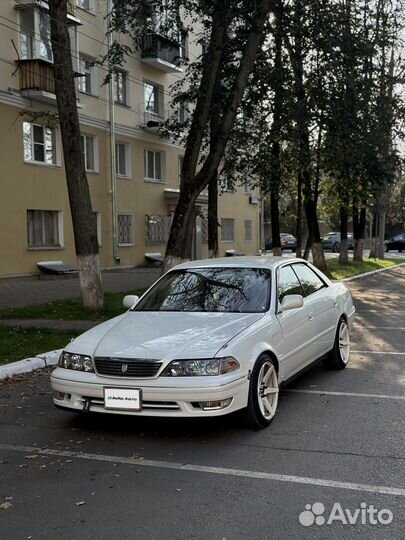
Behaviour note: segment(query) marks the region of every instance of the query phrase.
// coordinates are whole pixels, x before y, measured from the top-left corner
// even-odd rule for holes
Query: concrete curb
[[[344,282],[351,281],[359,279],[370,276],[371,275],[386,271],[393,270],[393,269],[405,266],[405,263],[401,263],[387,268],[383,268],[364,273],[359,275],[347,278],[342,279],[341,281]]]
[[[62,351],[62,349],[39,354],[35,357],[32,357],[1,366],[0,367],[0,380],[2,380],[13,377],[14,375],[26,373],[52,366],[57,364],[60,355]]]
[[[0,366],[0,380],[10,378],[17,374],[27,373],[50,366],[57,364],[60,355],[62,351],[62,349],[39,354],[35,357],[25,359],[8,364],[4,366]],[[392,267],[379,269],[341,280],[344,282],[363,278],[378,273],[405,266],[405,262]]]

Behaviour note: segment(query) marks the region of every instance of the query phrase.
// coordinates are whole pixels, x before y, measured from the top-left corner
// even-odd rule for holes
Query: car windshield
[[[268,310],[270,298],[271,271],[264,269],[236,268],[197,268],[173,271],[164,276],[139,302],[133,310],[138,311],[165,311],[188,312],[215,312],[260,313]]]

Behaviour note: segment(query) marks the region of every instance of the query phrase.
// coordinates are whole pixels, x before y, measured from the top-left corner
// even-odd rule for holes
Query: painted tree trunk
[[[55,88],[61,133],[69,200],[71,212],[83,308],[89,311],[99,311],[103,305],[103,295],[98,248],[96,218],[92,208],[89,189],[81,147],[80,131],[73,72],[70,41],[67,22],[67,0],[54,0],[49,3],[52,48],[54,59],[54,70]]]

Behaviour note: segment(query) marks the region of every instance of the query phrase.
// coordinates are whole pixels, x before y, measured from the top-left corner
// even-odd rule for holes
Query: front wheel
[[[258,359],[252,371],[249,388],[248,403],[247,408],[241,412],[243,423],[248,427],[255,429],[259,429],[267,427],[273,419],[277,410],[279,388],[278,385],[278,378],[276,369],[272,359],[267,354],[263,354]]]
[[[338,253],[340,250],[340,244],[336,242],[333,246],[333,251],[334,253]]]
[[[335,339],[334,346],[332,350],[325,361],[326,365],[331,368],[336,369],[344,369],[347,365],[349,360],[350,352],[350,338],[349,329],[347,323],[343,317],[341,317],[338,323]]]

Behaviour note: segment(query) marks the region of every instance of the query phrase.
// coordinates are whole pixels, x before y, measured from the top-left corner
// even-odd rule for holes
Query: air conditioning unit
[[[259,202],[259,197],[254,195],[250,195],[249,200],[250,204],[255,205],[259,204],[260,200]]]

